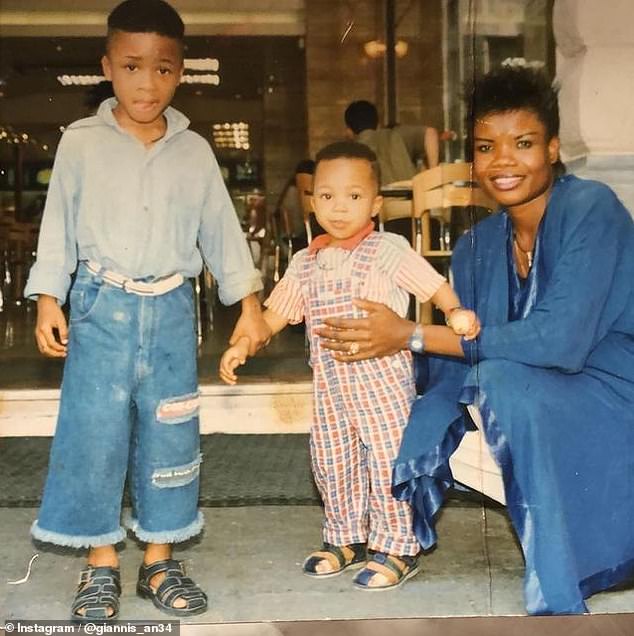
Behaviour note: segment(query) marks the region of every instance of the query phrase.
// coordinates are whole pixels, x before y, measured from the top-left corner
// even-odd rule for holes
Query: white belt
[[[132,279],[116,273],[112,271],[103,269],[100,264],[90,260],[83,262],[90,272],[101,277],[104,281],[129,293],[145,296],[154,296],[164,294],[180,286],[184,281],[184,277],[180,274],[175,274],[150,282],[145,282]]]

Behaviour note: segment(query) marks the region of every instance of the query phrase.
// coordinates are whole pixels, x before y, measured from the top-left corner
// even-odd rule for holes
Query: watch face
[[[419,353],[423,351],[423,339],[419,337],[413,337],[410,339],[409,348],[414,352]]]

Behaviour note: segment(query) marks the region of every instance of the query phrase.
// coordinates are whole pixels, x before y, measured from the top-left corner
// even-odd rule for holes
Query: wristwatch
[[[424,352],[424,337],[423,326],[417,323],[415,327],[407,342],[408,349],[414,353],[421,354]]]

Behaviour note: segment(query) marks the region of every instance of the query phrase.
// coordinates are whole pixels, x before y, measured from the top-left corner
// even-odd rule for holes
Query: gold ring
[[[360,346],[358,342],[353,342],[350,344],[349,351],[349,355],[354,355],[358,354],[360,350]]]

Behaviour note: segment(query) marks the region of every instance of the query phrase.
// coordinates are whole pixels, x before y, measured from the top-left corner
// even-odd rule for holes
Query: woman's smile
[[[492,184],[497,190],[504,191],[508,191],[512,190],[518,186],[523,181],[524,177],[520,175],[499,175],[497,176],[489,177]]]

